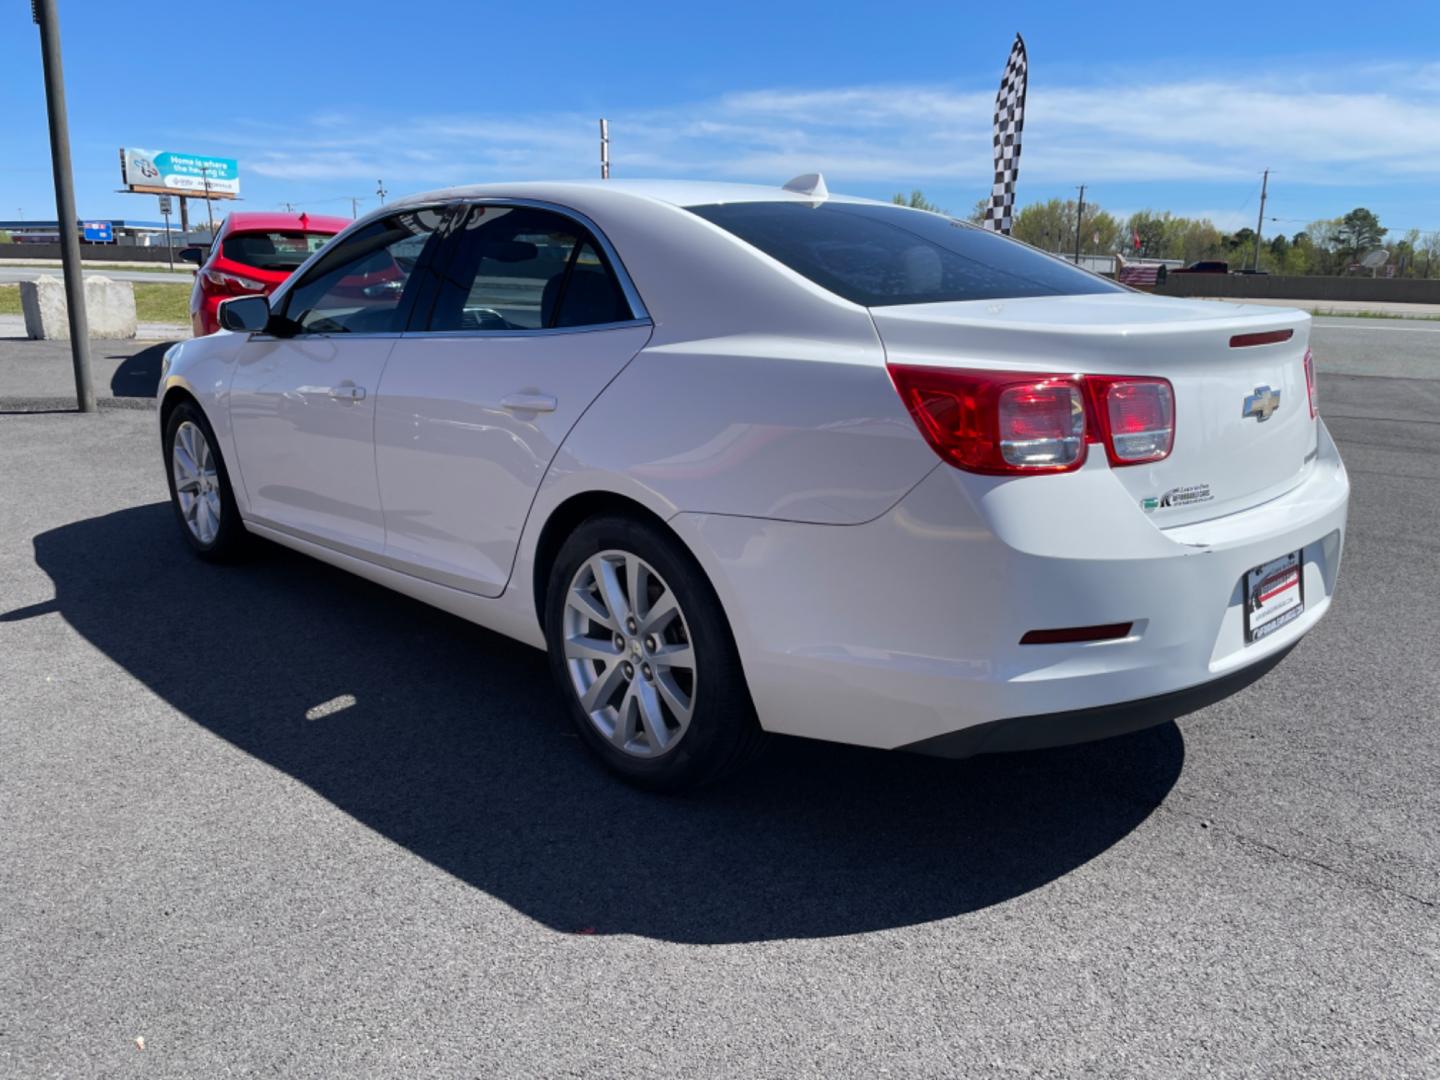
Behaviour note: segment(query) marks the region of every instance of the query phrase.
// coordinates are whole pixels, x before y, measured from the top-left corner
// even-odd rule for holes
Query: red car
[[[248,212],[231,212],[219,229],[207,259],[201,248],[189,248],[181,253],[181,258],[199,264],[190,304],[193,333],[200,337],[218,330],[217,312],[220,301],[240,295],[269,294],[315,251],[352,222],[346,218],[303,214]]]

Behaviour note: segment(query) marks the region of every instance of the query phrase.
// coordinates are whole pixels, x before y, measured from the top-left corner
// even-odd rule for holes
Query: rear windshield
[[[261,269],[289,271],[296,269],[314,252],[320,249],[331,239],[333,234],[275,231],[233,233],[223,238],[222,255],[227,259]]]
[[[867,307],[922,303],[1101,293],[1123,290],[1101,278],[997,234],[940,215],[895,206],[827,201],[816,205],[798,202],[748,202],[688,207],[690,211],[739,237],[827,290]]]

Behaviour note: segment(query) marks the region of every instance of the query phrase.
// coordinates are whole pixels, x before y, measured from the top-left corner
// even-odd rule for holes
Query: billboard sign
[[[238,198],[240,186],[236,159],[129,148],[121,148],[122,181],[131,192],[174,193],[216,198]]]
[[[83,238],[88,242],[101,243],[112,243],[114,239],[112,227],[110,221],[87,221],[82,223]]]

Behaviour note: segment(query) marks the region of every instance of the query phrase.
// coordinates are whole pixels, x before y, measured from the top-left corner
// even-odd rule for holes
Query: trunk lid
[[[1299,310],[1135,295],[1126,293],[958,302],[871,308],[889,363],[1061,373],[1156,376],[1170,380],[1175,394],[1175,439],[1172,453],[1162,461],[1115,468],[1115,476],[1160,528],[1186,524],[1233,513],[1280,496],[1302,480],[1315,455],[1318,427],[1310,415],[1303,360],[1308,344],[1310,317]],[[1293,332],[1284,342],[1235,347],[1232,337],[1279,330]],[[1103,448],[1091,446],[1091,456],[1105,461]]]

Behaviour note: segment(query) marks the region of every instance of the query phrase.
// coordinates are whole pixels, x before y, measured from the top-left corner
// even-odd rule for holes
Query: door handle
[[[501,407],[509,411],[518,412],[554,412],[558,406],[557,400],[554,396],[536,393],[515,393],[501,399]]]
[[[366,391],[364,387],[358,386],[351,382],[347,381],[329,389],[328,394],[333,399],[353,403],[364,400],[366,396]]]

